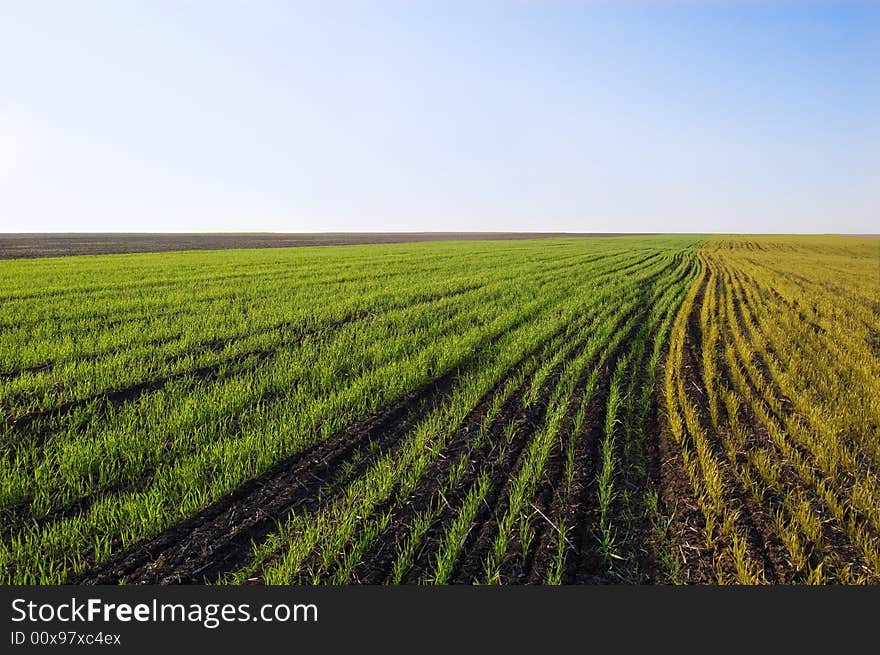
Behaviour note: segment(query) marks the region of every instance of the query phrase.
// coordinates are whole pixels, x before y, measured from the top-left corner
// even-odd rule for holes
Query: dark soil
[[[268,248],[397,243],[456,240],[507,240],[575,236],[633,236],[619,233],[479,232],[405,232],[401,233],[187,233],[94,233],[0,234],[0,259],[36,258],[81,255],[208,250]]]

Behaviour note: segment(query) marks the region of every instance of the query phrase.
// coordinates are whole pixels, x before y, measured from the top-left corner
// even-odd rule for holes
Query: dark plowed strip
[[[712,584],[715,580],[713,561],[703,543],[704,518],[682,461],[681,449],[670,429],[667,420],[661,420],[658,444],[658,465],[654,473],[654,485],[659,491],[660,512],[670,520],[666,536],[670,541],[673,554],[679,561],[681,568],[680,581],[687,584]],[[662,384],[658,384],[656,391],[659,405],[665,407]]]
[[[584,420],[583,434],[579,436],[576,446],[576,463],[572,497],[575,510],[570,522],[574,529],[569,537],[578,556],[568,558],[562,580],[568,584],[599,584],[617,581],[611,578],[599,546],[597,527],[599,523],[598,480],[601,463],[600,449],[605,437],[604,430],[611,379],[620,350],[609,357],[597,378],[593,397],[590,401]]]
[[[635,583],[656,583],[666,581],[670,572],[664,571],[659,551],[665,544],[658,543],[645,495],[647,491],[658,489],[650,483],[659,467],[658,454],[659,415],[655,390],[657,381],[656,368],[654,380],[641,380],[641,385],[650,385],[648,410],[641,417],[644,431],[639,444],[641,462],[637,464],[631,460],[623,459],[622,486],[629,495],[628,522],[621,536],[621,550],[627,561],[627,581]],[[652,345],[649,341],[645,354],[645,359],[633,370],[642,371],[647,367]]]
[[[133,343],[123,344],[100,351],[87,354],[82,354],[8,372],[0,372],[0,380],[13,380],[25,374],[45,373],[70,364],[93,364],[120,354],[148,346],[155,349],[180,341],[183,335],[178,333],[170,336],[154,337]],[[229,337],[209,339],[195,344],[191,349],[165,355],[161,361],[161,366],[169,366],[186,357],[194,357],[208,353],[219,354],[228,346],[247,339],[263,335],[276,330],[281,331],[295,330],[298,326],[288,321],[259,328],[245,334],[239,334]],[[12,406],[23,401],[23,394],[18,397],[8,397],[8,401]],[[105,331],[113,326],[107,325]],[[54,408],[47,408],[48,413]]]
[[[535,519],[537,545],[527,568],[521,572],[519,581],[539,584],[545,581],[556,556],[557,529],[563,522],[570,528],[567,537],[569,551],[562,577],[562,584],[611,582],[604,561],[598,548],[597,527],[599,514],[597,484],[600,465],[600,449],[604,436],[604,427],[611,378],[618,358],[627,345],[626,341],[607,357],[595,384],[592,395],[588,400],[583,422],[574,443],[574,473],[570,490],[564,490],[565,450],[557,455],[557,464],[543,482],[539,497],[545,504],[535,504],[542,511]],[[568,426],[577,409],[575,400],[583,395],[585,383],[593,368],[588,368],[579,382],[566,419]]]
[[[382,413],[369,418],[344,432],[276,465],[268,472],[242,486],[196,515],[174,526],[154,538],[123,551],[78,580],[78,584],[109,584],[123,580],[142,583],[198,583],[240,566],[250,555],[251,541],[260,541],[276,528],[277,522],[292,510],[313,511],[321,500],[319,491],[336,472],[341,464],[351,459],[358,447],[371,440],[379,443],[381,448],[388,448],[410,430],[422,416],[438,405],[451,389],[458,371],[451,371],[444,376],[409,394]]]
[[[118,233],[94,234],[71,233],[37,234],[24,233],[0,235],[0,259],[32,258],[123,253],[139,253],[196,250],[213,250],[267,248],[285,248],[311,246],[331,246],[425,242],[453,240],[510,240],[564,237],[597,237],[636,236],[636,234],[594,233],[553,233],[457,232],[351,233],[289,233],[267,234],[256,233],[220,234],[207,233],[195,234],[140,234]]]
[[[0,372],[0,382],[4,382],[13,380],[25,374],[38,374],[49,370],[53,367],[53,363],[43,363],[45,364],[34,365],[21,368],[14,371],[4,371]]]
[[[149,308],[149,311],[138,311],[134,309],[121,310],[117,313],[105,311],[86,312],[77,316],[69,317],[57,317],[53,322],[53,326],[58,332],[75,331],[84,324],[89,325],[100,323],[101,329],[109,329],[127,322],[154,322],[160,319],[168,319],[194,312],[201,305],[215,300],[214,296],[192,301],[190,306],[182,308],[178,305],[158,304]],[[13,329],[22,330],[45,325],[46,321],[44,317],[25,319],[18,318],[12,321],[0,321],[0,329]],[[4,376],[13,376],[29,369],[22,368],[0,373],[0,380]],[[56,360],[48,362],[43,362],[36,366],[45,366],[49,367],[61,361]]]
[[[674,551],[675,546],[667,533],[656,534],[652,518],[661,521],[673,513],[666,504],[662,490],[665,482],[663,460],[668,454],[668,441],[673,437],[669,434],[668,421],[663,418],[664,399],[662,394],[665,357],[658,364],[651,392],[651,402],[646,420],[645,459],[646,467],[645,473],[646,488],[657,493],[657,516],[651,517],[646,514],[645,521],[651,525],[646,527],[650,532],[645,534],[641,543],[649,544],[648,551],[640,561],[640,565],[645,573],[645,582],[656,584],[667,584],[679,582],[680,573],[669,569],[664,561],[664,555],[679,560]],[[668,463],[669,467],[678,466],[678,476],[684,475],[680,462],[676,461]],[[672,489],[674,484],[670,483],[668,487]]]
[[[234,372],[239,372],[236,367],[252,358],[256,359],[253,368],[265,363],[273,352],[262,349],[256,349],[242,353],[218,363],[199,367],[163,377],[153,379],[112,391],[106,391],[78,400],[66,401],[54,407],[27,414],[10,422],[13,429],[17,431],[25,431],[38,422],[60,418],[76,409],[95,405],[101,408],[107,408],[135,401],[145,395],[159,390],[177,381],[190,379],[194,382],[210,380],[219,380]]]

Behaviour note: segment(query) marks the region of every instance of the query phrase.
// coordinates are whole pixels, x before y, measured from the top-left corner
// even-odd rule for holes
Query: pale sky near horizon
[[[880,233],[880,2],[569,1],[325,2],[0,2],[0,232],[69,231],[330,231],[815,232]]]

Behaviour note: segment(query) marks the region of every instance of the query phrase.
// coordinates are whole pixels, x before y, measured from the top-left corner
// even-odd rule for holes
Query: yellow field
[[[679,475],[690,492],[675,500],[667,491],[668,502],[680,504],[675,530],[687,578],[693,580],[725,582],[876,582],[880,580],[880,301],[877,240],[840,237],[719,237],[706,240],[700,251],[702,271],[683,304],[672,333],[665,379],[665,404],[680,468],[667,467],[667,476]]]

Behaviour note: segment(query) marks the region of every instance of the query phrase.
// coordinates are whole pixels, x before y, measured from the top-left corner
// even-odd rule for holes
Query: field
[[[464,233],[441,232],[424,233],[348,233],[167,233],[163,234],[139,233],[66,233],[44,234],[36,233],[0,234],[0,260],[81,255],[235,249],[399,243],[458,240],[499,240],[545,238],[556,236],[610,236],[606,235],[572,235],[545,233]]]
[[[880,289],[877,242],[849,238],[711,239],[701,248],[702,271],[684,303],[673,332],[665,379],[666,406],[679,460],[683,463],[682,497],[690,496],[693,519],[677,536],[691,547],[692,574],[696,580],[751,583],[855,583],[880,581]]]
[[[880,571],[880,302],[876,240],[866,238],[642,236],[389,244],[67,257],[0,262],[0,519],[0,583],[81,583],[670,583],[879,582]]]

